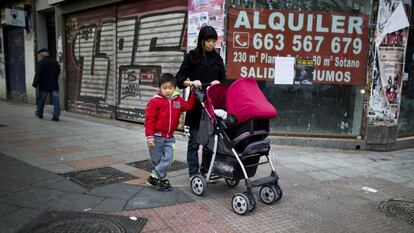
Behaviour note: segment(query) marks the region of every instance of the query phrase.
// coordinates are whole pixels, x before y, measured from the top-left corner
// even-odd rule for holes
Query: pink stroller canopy
[[[214,109],[224,109],[230,114],[236,117],[238,124],[254,119],[271,119],[277,115],[276,109],[268,101],[258,86],[256,81],[252,78],[242,78],[229,85],[223,84],[219,84],[211,86],[207,89],[206,96],[205,106],[210,116],[214,116]],[[214,117],[211,120],[214,125]]]
[[[238,124],[254,119],[269,119],[273,118],[277,116],[277,112],[273,105],[268,101],[260,89],[255,79],[251,78],[241,78],[236,81],[229,86],[227,93],[226,102],[227,108],[227,112],[235,116],[237,119]]]

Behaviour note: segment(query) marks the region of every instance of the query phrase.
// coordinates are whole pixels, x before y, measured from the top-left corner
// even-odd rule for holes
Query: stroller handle
[[[203,103],[205,99],[206,95],[206,91],[207,87],[208,87],[212,84],[208,83],[202,83],[202,88],[200,89],[193,87],[192,86],[191,91],[195,94],[197,99],[198,99],[200,103]]]

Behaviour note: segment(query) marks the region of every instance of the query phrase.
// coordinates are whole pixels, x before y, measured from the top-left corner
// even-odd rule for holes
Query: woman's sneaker
[[[166,178],[162,179],[161,180],[161,184],[163,187],[165,191],[171,191],[172,189],[172,187],[168,179]]]
[[[155,188],[156,190],[161,191],[165,191],[164,185],[160,182],[162,181],[154,174],[152,172],[146,181],[146,184]]]

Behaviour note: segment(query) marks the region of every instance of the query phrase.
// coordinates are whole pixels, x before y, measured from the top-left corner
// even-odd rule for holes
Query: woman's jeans
[[[53,118],[59,118],[60,114],[60,108],[59,95],[59,91],[55,90],[56,91],[39,91],[39,96],[37,102],[37,114],[39,117],[43,117],[44,107],[46,100],[48,94],[50,93],[51,99],[52,97],[53,109]]]
[[[198,156],[198,152],[200,144],[198,142],[197,137],[199,128],[191,128],[191,126],[189,132],[190,134],[188,143],[187,154],[187,162],[189,169],[189,173],[190,177],[193,175],[198,174],[199,172],[203,174],[207,173],[210,164],[211,158],[211,152],[208,151],[204,149],[203,148],[201,170],[200,168]]]

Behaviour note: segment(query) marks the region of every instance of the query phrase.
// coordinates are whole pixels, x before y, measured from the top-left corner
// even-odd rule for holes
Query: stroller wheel
[[[266,204],[273,204],[275,201],[280,199],[279,197],[279,193],[273,185],[265,185],[261,187],[260,192],[259,191],[261,201]]]
[[[276,202],[277,202],[282,198],[283,194],[283,192],[279,185],[275,185],[276,193],[277,193],[277,197],[275,201]]]
[[[247,213],[251,207],[250,202],[248,196],[242,193],[238,193],[234,195],[232,199],[232,207],[234,212],[240,215],[243,215]]]
[[[225,180],[228,186],[233,187],[237,186],[239,184],[239,180],[235,179],[230,179],[226,178]]]
[[[248,192],[244,192],[245,195],[249,198],[250,206],[249,210],[247,211],[252,212],[256,207],[256,200],[253,194],[249,194]]]
[[[206,181],[204,177],[200,175],[195,175],[197,176],[192,177],[191,182],[191,188],[194,194],[200,196],[203,194],[206,187]]]

